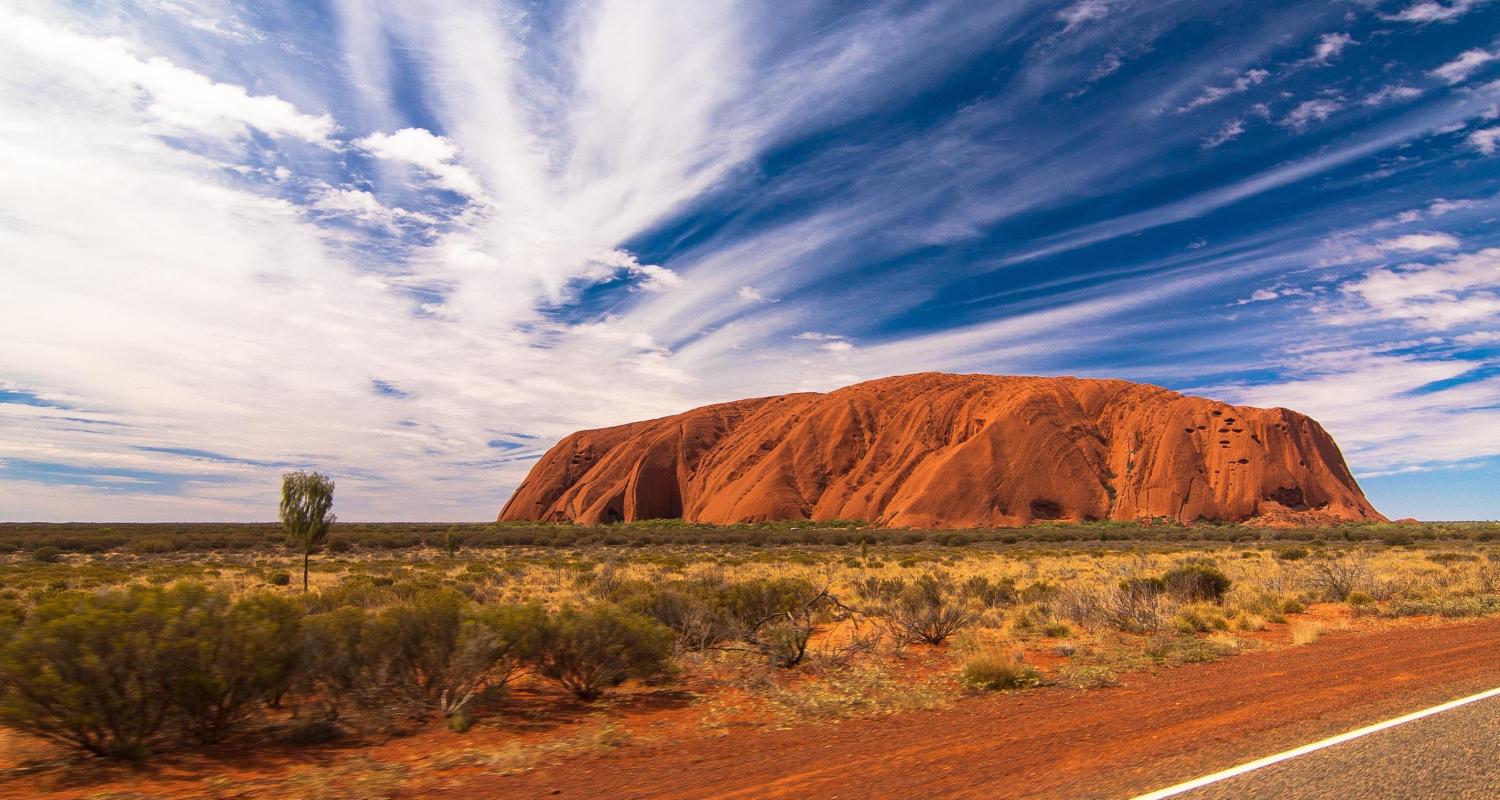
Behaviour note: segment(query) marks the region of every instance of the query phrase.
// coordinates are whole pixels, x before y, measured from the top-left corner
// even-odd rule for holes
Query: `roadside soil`
[[[731,732],[719,738],[664,742],[505,777],[478,776],[430,797],[723,798],[892,798],[1127,797],[1375,721],[1500,684],[1500,619],[1479,622],[1359,633],[1330,633],[1316,643],[1127,677],[1124,687],[1089,690],[1045,689],[967,700],[949,709],[789,730]]]
[[[1125,797],[1462,695],[1500,685],[1500,618],[1460,623],[1417,621],[1327,631],[1314,643],[1288,648],[1286,625],[1264,633],[1270,648],[1208,663],[1124,674],[1119,687],[1083,690],[1052,687],[963,699],[944,709],[825,724],[790,722],[778,725],[736,717],[732,685],[637,687],[602,704],[576,703],[542,687],[522,686],[489,721],[461,735],[431,724],[409,735],[306,746],[244,742],[162,755],[141,766],[81,758],[31,738],[0,730],[0,798],[264,797],[581,798],[896,798]],[[945,661],[915,657],[912,669],[925,674]],[[709,726],[710,707],[721,702],[728,711]]]

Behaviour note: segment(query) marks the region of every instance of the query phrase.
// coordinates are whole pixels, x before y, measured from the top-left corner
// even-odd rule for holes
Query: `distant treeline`
[[[1107,522],[1074,524],[1056,523],[1019,528],[956,530],[886,529],[848,521],[720,526],[698,525],[674,519],[596,526],[526,523],[337,523],[324,550],[338,554],[355,550],[394,550],[426,547],[497,548],[521,546],[567,548],[586,546],[639,547],[658,545],[720,545],[757,547],[799,545],[849,546],[1014,544],[1139,541],[1180,543],[1203,542],[1379,542],[1396,545],[1425,541],[1500,541],[1500,522],[1353,525],[1323,528],[1273,529],[1227,524],[1194,526]],[[267,550],[285,547],[285,533],[277,523],[0,523],[0,553],[96,553],[117,551],[152,554],[182,552]]]

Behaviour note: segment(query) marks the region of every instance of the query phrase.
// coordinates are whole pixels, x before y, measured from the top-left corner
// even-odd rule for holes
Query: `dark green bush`
[[[164,670],[162,652],[172,646],[173,624],[181,614],[180,599],[158,588],[136,587],[124,591],[64,595],[40,604],[7,638],[0,653],[0,724],[100,755],[134,757],[145,756],[172,709],[172,697],[166,687],[170,678]]]
[[[130,551],[137,554],[158,554],[174,552],[179,548],[172,538],[164,536],[154,536],[137,539],[131,542],[129,546]]]
[[[539,638],[535,664],[538,674],[558,683],[583,699],[597,698],[606,688],[618,685],[629,677],[646,678],[660,674],[669,668],[674,636],[671,630],[653,620],[613,606],[598,606],[589,609],[564,608],[545,622]]]
[[[974,575],[965,581],[960,590],[966,596],[989,608],[997,608],[1015,604],[1018,599],[1014,578],[1005,577],[992,581],[983,575]]]
[[[674,581],[657,587],[643,582],[621,590],[622,605],[630,610],[647,616],[671,628],[677,635],[677,646],[688,651],[706,650],[736,638],[738,629],[727,608],[727,602],[721,587],[708,585],[702,582]]]
[[[171,636],[161,654],[164,684],[185,733],[203,743],[219,741],[263,703],[276,703],[291,685],[301,656],[300,637],[301,608],[287,599],[271,595],[250,596],[230,606],[226,595],[189,584],[169,591],[180,611],[171,625]]]
[[[435,710],[450,715],[460,712],[480,691],[502,687],[528,660],[534,658],[544,630],[544,612],[537,606],[498,606],[475,611],[464,596],[452,591],[441,590],[425,593],[383,612],[364,637],[365,657],[379,668],[380,682],[390,695],[405,702],[418,717]]]
[[[339,719],[347,704],[362,705],[379,702],[378,687],[380,670],[367,656],[373,648],[366,643],[371,615],[361,607],[347,606],[324,613],[311,614],[303,619],[301,627],[302,663],[299,679],[299,690],[318,699],[328,720]]]
[[[55,563],[59,561],[62,551],[57,547],[48,545],[35,548],[31,552],[31,558],[35,561],[41,563]]]
[[[1231,581],[1222,571],[1212,565],[1201,563],[1189,563],[1173,568],[1163,575],[1161,581],[1167,591],[1179,599],[1190,602],[1221,602],[1231,586]]]

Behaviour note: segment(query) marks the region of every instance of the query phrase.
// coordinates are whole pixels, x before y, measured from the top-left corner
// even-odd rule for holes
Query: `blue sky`
[[[864,379],[927,370],[1121,377],[1246,404],[1287,406],[1315,416],[1334,434],[1374,503],[1391,517],[1500,518],[1500,2],[1462,0],[938,2],[846,3],[619,2],[36,2],[5,0],[0,9],[0,520],[228,520],[273,518],[278,472],[292,465],[334,474],[341,519],[489,519],[542,451],[564,434],[733,398],[836,387]]]

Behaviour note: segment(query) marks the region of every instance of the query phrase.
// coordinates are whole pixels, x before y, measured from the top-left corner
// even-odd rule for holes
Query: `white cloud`
[[[1445,233],[1415,233],[1400,236],[1378,242],[1372,247],[1379,252],[1421,252],[1440,249],[1453,249],[1459,247],[1461,243],[1456,237]]]
[[[1384,320],[1403,321],[1428,330],[1448,330],[1458,326],[1494,321],[1500,314],[1500,247],[1455,256],[1434,265],[1409,265],[1393,268],[1380,268],[1342,286],[1343,293],[1362,302],[1362,308],[1334,319],[1344,324],[1370,313]]]
[[[1493,331],[1478,331],[1465,334],[1454,337],[1455,341],[1465,345],[1479,345],[1496,343],[1500,343],[1500,330]]]
[[[1265,69],[1250,69],[1239,76],[1227,86],[1206,86],[1199,95],[1192,100],[1177,109],[1178,114],[1216,103],[1227,97],[1245,92],[1251,88],[1264,82],[1271,74]]]
[[[1450,213],[1475,207],[1477,203],[1471,200],[1449,200],[1442,198],[1437,198],[1430,203],[1427,209],[1428,216],[1439,217]]]
[[[1310,127],[1313,122],[1320,122],[1344,108],[1343,102],[1336,98],[1322,98],[1302,102],[1285,115],[1279,124],[1292,129],[1298,133],[1303,133]]]
[[[1429,74],[1442,80],[1451,85],[1463,82],[1482,67],[1500,58],[1496,53],[1480,48],[1473,48],[1463,52],[1453,60],[1431,70]]]
[[[1383,19],[1418,23],[1441,22],[1452,22],[1482,4],[1486,0],[1450,0],[1446,5],[1436,0],[1421,0],[1406,7],[1396,14],[1384,15]]]
[[[1433,389],[1433,384],[1451,381],[1474,370],[1475,362],[1410,355],[1394,355],[1377,348],[1317,348],[1288,360],[1282,367],[1293,374],[1289,379],[1252,386],[1236,385],[1212,387],[1210,393],[1242,404],[1289,407],[1313,417],[1333,435],[1357,476],[1365,477],[1492,456],[1500,439],[1500,378],[1484,378]]]
[[[331,116],[303,114],[294,104],[273,95],[252,95],[242,86],[219,82],[179,66],[161,56],[140,56],[125,40],[87,36],[0,8],[0,44],[15,55],[30,58],[36,69],[45,69],[67,86],[104,91],[112,104],[137,109],[158,133],[236,140],[246,138],[252,129],[274,137],[289,137],[328,147],[336,127]]]
[[[407,223],[413,223],[430,226],[439,224],[439,220],[430,215],[397,207],[389,207],[383,204],[370,192],[358,189],[340,188],[323,184],[315,193],[309,207],[315,210],[332,214],[348,216],[364,224],[392,228]]]
[[[1279,292],[1269,289],[1257,289],[1248,298],[1240,300],[1237,304],[1241,305],[1256,302],[1263,302],[1276,299],[1280,296]]]
[[[377,132],[355,142],[356,146],[379,158],[416,166],[434,177],[438,186],[470,198],[481,198],[484,193],[479,181],[469,170],[457,163],[458,149],[450,140],[421,128],[404,128],[390,134]]]
[[[137,0],[145,7],[173,18],[183,25],[237,42],[251,42],[265,40],[262,33],[239,19],[238,10],[232,3],[219,0],[183,0],[179,3],[172,0]]]
[[[746,285],[738,288],[735,295],[741,300],[747,302],[757,303],[766,301],[765,296],[758,290],[752,286]]]
[[[1215,133],[1205,138],[1201,145],[1203,149],[1214,149],[1241,136],[1245,130],[1244,122],[1239,119],[1232,119],[1227,122]]]
[[[1107,18],[1111,10],[1109,0],[1080,0],[1074,4],[1058,12],[1056,19],[1065,23],[1064,34],[1070,33],[1087,22]]]
[[[1494,155],[1500,148],[1500,126],[1472,131],[1466,139],[1468,144],[1483,155]]]
[[[1377,106],[1414,99],[1422,95],[1422,90],[1402,84],[1393,84],[1385,86],[1363,98],[1360,103],[1366,106]]]
[[[1320,65],[1328,65],[1348,47],[1358,43],[1347,33],[1328,33],[1321,36],[1307,62]]]

